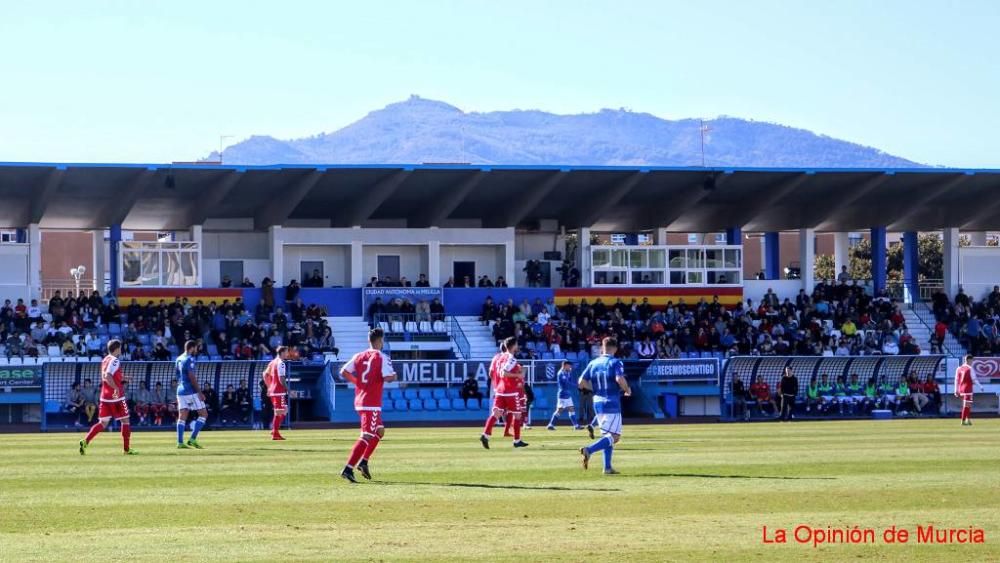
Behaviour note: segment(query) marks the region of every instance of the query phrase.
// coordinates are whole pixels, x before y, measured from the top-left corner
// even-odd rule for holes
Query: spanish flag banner
[[[683,287],[661,288],[604,288],[597,287],[593,288],[561,288],[554,291],[554,298],[557,305],[564,305],[571,299],[578,303],[585,298],[591,304],[599,298],[607,305],[615,303],[619,298],[626,303],[630,303],[633,298],[642,303],[643,298],[648,298],[650,304],[659,308],[665,307],[670,303],[676,305],[682,301],[689,305],[694,305],[703,299],[709,303],[717,296],[720,303],[728,307],[732,307],[740,303],[743,298],[743,287]]]
[[[130,305],[133,299],[140,305],[157,304],[162,300],[169,304],[177,298],[186,299],[192,304],[201,301],[206,305],[214,302],[219,306],[224,301],[234,302],[238,298],[242,297],[242,289],[238,288],[120,288],[118,292],[118,302],[120,306]]]

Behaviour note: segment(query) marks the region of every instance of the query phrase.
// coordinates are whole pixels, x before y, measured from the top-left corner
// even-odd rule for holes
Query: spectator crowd
[[[994,286],[991,292],[984,298],[978,301],[968,295],[960,288],[953,300],[940,290],[932,295],[931,306],[935,319],[933,339],[939,347],[949,332],[971,353],[976,356],[993,356],[1000,355],[1000,286]]]

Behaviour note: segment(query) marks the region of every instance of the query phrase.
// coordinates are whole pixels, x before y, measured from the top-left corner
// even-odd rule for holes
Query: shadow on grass
[[[564,487],[562,486],[540,486],[518,485],[504,485],[480,483],[450,483],[446,482],[438,483],[423,482],[381,481],[374,481],[373,484],[396,486],[407,485],[415,485],[445,487],[494,489],[507,490],[533,490],[556,491],[593,492],[621,492],[621,489],[611,488]]]
[[[646,477],[667,478],[671,477],[690,478],[727,479],[746,479],[769,480],[836,480],[836,477],[807,477],[785,476],[762,476],[740,475],[705,474],[691,473],[659,473],[657,474],[641,474],[631,475],[634,477]]]

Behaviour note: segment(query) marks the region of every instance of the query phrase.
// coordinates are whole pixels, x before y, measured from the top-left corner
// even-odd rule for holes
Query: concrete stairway
[[[929,350],[929,342],[933,327],[936,322],[933,313],[925,303],[914,303],[913,308],[907,307],[902,308],[904,319],[910,333],[915,339],[922,350]],[[958,358],[967,351],[950,332],[945,336],[944,353],[949,356]]]
[[[370,328],[366,320],[362,317],[326,317],[327,321],[332,328],[335,344],[339,351],[339,359],[348,360],[354,354],[368,348],[368,333]]]
[[[469,342],[469,357],[464,357],[464,355],[457,345],[455,346],[456,355],[464,359],[490,359],[497,351],[497,346],[493,338],[491,326],[485,325],[475,316],[457,316],[455,318]]]

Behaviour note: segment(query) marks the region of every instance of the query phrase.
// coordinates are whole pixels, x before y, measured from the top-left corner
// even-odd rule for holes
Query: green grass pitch
[[[357,432],[353,430],[289,430],[287,442],[273,443],[265,432],[211,431],[202,434],[203,451],[173,449],[173,433],[136,432],[132,439],[141,456],[122,457],[117,433],[101,434],[83,458],[76,451],[81,434],[0,435],[0,561],[207,561],[478,560],[503,561],[661,561],[827,560],[1000,561],[1000,421],[992,418],[963,429],[956,420],[874,421],[628,426],[614,460],[622,475],[603,477],[599,454],[587,473],[580,468],[577,449],[588,442],[586,435],[563,426],[554,433],[537,427],[526,432],[531,448],[514,451],[506,440],[495,437],[491,451],[481,449],[476,428],[390,429],[372,463],[376,481],[351,486],[337,477]],[[912,529],[918,525],[985,530],[985,544],[925,545],[912,538],[906,545],[836,545],[764,544],[761,527],[791,529],[800,524],[821,528],[862,526],[880,532],[889,526]]]

